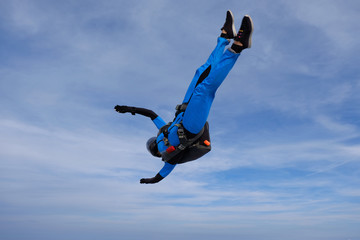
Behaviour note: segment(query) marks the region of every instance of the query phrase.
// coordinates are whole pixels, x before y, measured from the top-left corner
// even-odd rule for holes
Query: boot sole
[[[245,15],[245,17],[248,17],[250,21],[251,25],[251,31],[249,35],[248,46],[248,48],[251,48],[252,42],[252,34],[254,29],[253,22],[250,16],[249,15]]]
[[[231,10],[228,10],[231,16],[232,20],[232,25],[233,37],[237,36],[236,35],[236,29],[234,23],[234,16]]]

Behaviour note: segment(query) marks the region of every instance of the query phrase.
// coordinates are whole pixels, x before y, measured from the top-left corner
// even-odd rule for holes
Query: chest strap
[[[159,129],[157,136],[159,136],[162,132],[164,136],[163,141],[165,145],[165,146],[169,146],[170,142],[169,144],[168,136],[169,132],[168,133],[168,128],[171,126],[172,122],[170,122],[168,123]]]

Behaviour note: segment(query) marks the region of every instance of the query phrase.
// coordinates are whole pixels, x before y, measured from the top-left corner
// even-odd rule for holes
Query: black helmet
[[[147,149],[153,156],[157,157],[161,157],[161,154],[159,153],[156,141],[157,137],[153,137],[149,139],[146,144]]]

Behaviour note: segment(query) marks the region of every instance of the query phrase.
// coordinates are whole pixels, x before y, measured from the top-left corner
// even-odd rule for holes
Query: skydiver
[[[209,127],[207,120],[211,106],[215,96],[215,93],[234,65],[242,50],[251,47],[251,40],[253,29],[253,22],[249,15],[245,15],[242,20],[241,26],[237,34],[234,24],[234,18],[230,9],[227,13],[225,23],[221,29],[221,33],[217,40],[217,45],[204,65],[197,69],[194,77],[191,82],[181,105],[176,106],[176,111],[174,120],[167,124],[164,120],[151,110],[147,109],[127,106],[115,106],[115,110],[120,113],[131,113],[132,115],[139,114],[150,118],[159,130],[157,136],[149,139],[146,144],[148,150],[153,156],[161,158],[165,162],[163,167],[153,178],[142,178],[139,182],[143,184],[156,183],[162,180],[173,170],[176,165],[197,159],[204,155],[211,150]],[[233,43],[230,48],[224,49],[233,38]]]

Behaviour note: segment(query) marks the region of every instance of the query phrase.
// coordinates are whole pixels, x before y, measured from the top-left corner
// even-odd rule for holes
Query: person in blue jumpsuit
[[[191,82],[181,105],[178,105],[174,120],[168,124],[159,116],[149,109],[133,107],[122,105],[115,106],[115,110],[120,113],[126,113],[139,114],[150,118],[159,130],[158,135],[149,139],[147,143],[147,149],[154,157],[161,157],[164,162],[163,168],[153,178],[142,178],[139,183],[157,183],[166,177],[175,167],[178,164],[194,160],[207,153],[211,148],[210,143],[209,126],[207,122],[208,115],[217,90],[224,80],[234,65],[242,50],[251,47],[251,40],[253,29],[253,23],[251,18],[247,14],[243,17],[240,29],[237,33],[234,24],[233,13],[229,10],[227,13],[225,22],[221,30],[221,34],[217,41],[217,45],[204,65],[197,69],[194,77]],[[233,38],[233,44],[227,49],[225,49]]]

